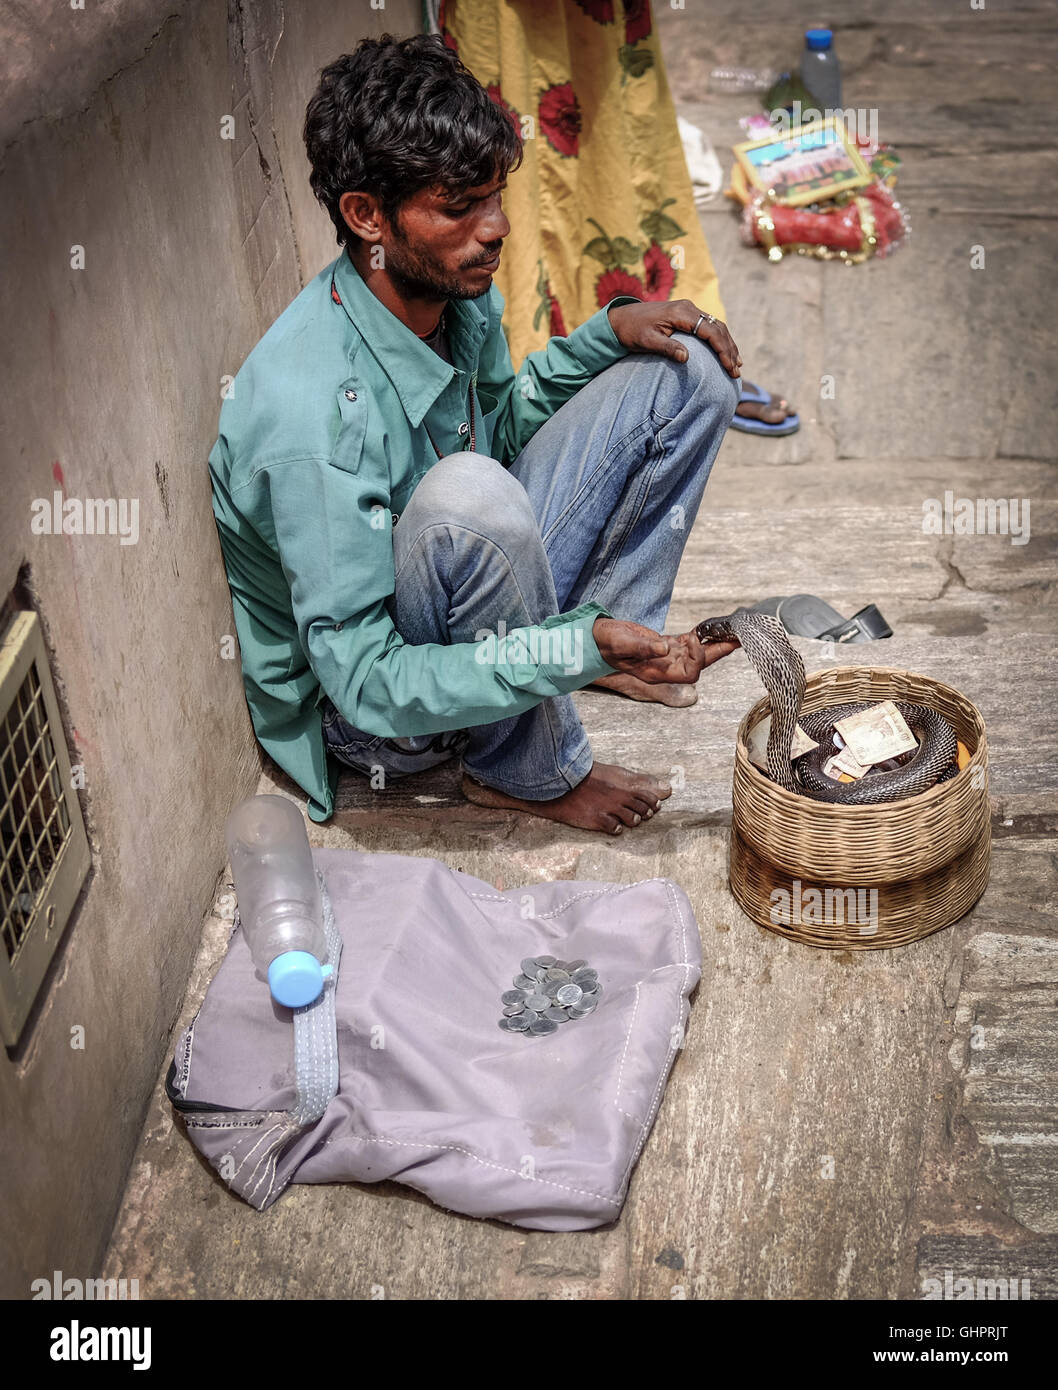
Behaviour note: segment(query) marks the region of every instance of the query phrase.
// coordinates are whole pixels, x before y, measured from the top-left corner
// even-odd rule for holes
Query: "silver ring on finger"
[[[697,336],[697,330],[701,323],[706,320],[707,316],[703,313],[701,313],[692,331],[693,336]]]

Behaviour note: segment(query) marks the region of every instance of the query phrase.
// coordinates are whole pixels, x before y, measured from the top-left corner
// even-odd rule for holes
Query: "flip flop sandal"
[[[796,413],[788,415],[783,421],[776,423],[769,423],[759,419],[741,416],[736,413],[731,420],[731,428],[750,433],[774,436],[782,436],[791,434],[800,428],[800,416]],[[773,394],[763,390],[753,383],[742,381],[741,402],[764,405],[770,404]]]
[[[750,606],[753,611],[758,611],[778,618],[789,634],[820,640],[830,640],[843,643],[885,639],[892,636],[892,629],[874,604],[869,604],[847,620],[829,604],[816,596],[807,594],[798,594],[793,596],[768,598]]]

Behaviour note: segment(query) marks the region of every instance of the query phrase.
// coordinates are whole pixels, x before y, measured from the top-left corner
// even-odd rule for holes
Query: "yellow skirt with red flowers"
[[[443,37],[514,122],[524,141],[524,158],[504,193],[504,209],[511,224],[496,282],[507,303],[505,324],[514,365],[554,334],[564,335],[620,293],[656,301],[689,298],[702,310],[724,319],[716,276],[699,220],[648,0],[445,0],[440,12]]]

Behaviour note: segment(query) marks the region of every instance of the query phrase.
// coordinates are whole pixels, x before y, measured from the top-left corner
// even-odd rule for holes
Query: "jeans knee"
[[[712,347],[704,339],[685,333],[680,337],[688,349],[688,361],[679,365],[685,375],[689,391],[699,396],[704,396],[722,410],[727,420],[733,417],[741,397],[741,382],[726,371]]]
[[[518,542],[538,535],[537,523],[527,494],[519,481],[497,460],[478,453],[467,451],[443,457],[427,471],[414,492],[412,502],[427,513],[431,522],[462,527],[500,543]]]

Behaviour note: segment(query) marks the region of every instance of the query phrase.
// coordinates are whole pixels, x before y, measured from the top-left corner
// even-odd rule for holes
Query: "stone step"
[[[919,500],[911,505],[872,507],[786,508],[782,510],[753,511],[711,506],[708,491],[683,557],[666,626],[669,632],[685,631],[700,620],[777,594],[814,593],[848,616],[873,601],[898,634],[905,637],[1003,635],[1012,631],[1058,634],[1058,614],[1051,602],[1058,549],[1058,508],[1037,490],[1029,499],[1027,542],[1012,534],[938,535],[923,533],[925,497],[944,507],[944,488],[930,493],[919,486]],[[783,485],[794,501],[808,502],[815,493],[789,480]],[[1012,493],[1016,528],[1022,528],[1027,493]],[[1017,482],[1046,481],[1028,476],[1046,465],[1030,465]],[[967,489],[956,494],[977,504],[978,495]],[[780,547],[766,544],[769,534],[783,537]],[[721,475],[722,490],[732,490]]]
[[[1058,495],[1058,464],[1034,459],[867,458],[863,459],[807,458],[800,461],[780,461],[773,456],[779,442],[731,431],[726,437],[709,478],[700,513],[703,523],[715,510],[727,509],[773,513],[778,510],[818,508],[891,507],[910,508],[921,514],[926,498],[943,502],[946,491],[956,498],[1002,498],[1029,499],[1032,529],[1041,529],[1044,506]],[[811,401],[803,403],[791,396],[792,405],[804,414],[811,414]],[[780,380],[763,384],[784,394],[787,388]]]
[[[1005,167],[1009,154],[979,157],[990,167],[967,175],[956,160],[937,159],[937,191],[902,181],[897,188],[912,217],[913,236],[891,256],[851,268],[794,256],[771,266],[760,251],[731,244],[730,225],[739,215],[729,201],[701,218],[719,276],[727,321],[744,360],[744,376],[786,396],[801,413],[801,431],[781,439],[739,438],[740,452],[774,460],[949,458],[955,471],[964,459],[994,459],[1000,475],[1008,457],[1054,460],[1053,411],[1058,405],[1058,381],[1049,369],[1051,317],[1046,295],[1020,300],[1011,289],[1022,278],[1045,286],[1058,244],[1053,218],[1004,223],[1001,208],[1012,206],[1013,188],[992,188],[990,160]],[[921,316],[921,282],[926,274],[935,282],[927,328]],[[984,248],[983,267],[970,263],[972,247]],[[720,151],[725,171],[732,158]]]
[[[920,599],[937,599],[950,587],[992,594],[1024,592],[1037,600],[1053,588],[1058,545],[1058,505],[1038,497],[1029,508],[1028,541],[1014,534],[1015,524],[1008,524],[1008,534],[940,535],[924,532],[926,512],[921,501],[916,506],[796,508],[771,511],[713,508],[704,502],[686,546],[674,589],[683,601],[734,588],[761,596],[798,592],[839,594],[850,588],[870,590],[876,603],[897,595]],[[1018,529],[1025,505],[1017,498]],[[930,498],[943,509],[943,498]]]

